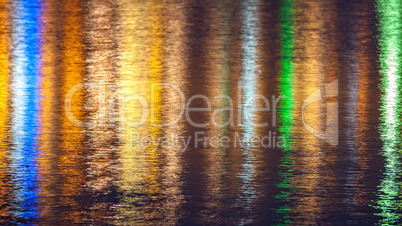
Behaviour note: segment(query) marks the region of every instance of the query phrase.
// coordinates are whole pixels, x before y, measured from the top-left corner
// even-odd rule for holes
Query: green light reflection
[[[383,143],[383,148],[381,152],[385,159],[385,171],[379,188],[377,204],[377,208],[381,211],[378,215],[382,217],[379,224],[397,224],[402,219],[398,212],[402,203],[399,194],[400,192],[399,181],[401,177],[401,161],[399,151],[399,145],[401,142],[400,134],[401,124],[401,112],[400,108],[401,104],[401,83],[400,72],[402,33],[402,2],[399,0],[378,0],[377,5],[379,36],[379,40],[380,56],[379,54],[381,81],[380,88],[382,92],[380,112],[381,112],[381,119],[380,132]]]
[[[281,101],[279,106],[280,122],[279,131],[284,139],[282,146],[283,155],[280,161],[279,172],[279,177],[280,181],[277,185],[280,191],[275,197],[279,205],[275,210],[276,225],[286,225],[291,223],[290,218],[291,209],[289,200],[292,190],[291,183],[291,179],[293,172],[293,152],[292,145],[293,137],[292,133],[294,122],[293,118],[294,108],[294,65],[293,61],[294,35],[294,25],[293,21],[294,11],[294,0],[282,0],[281,4],[280,13],[281,29],[280,34],[281,48],[280,52],[281,58],[281,65],[279,83],[279,88],[281,97]]]

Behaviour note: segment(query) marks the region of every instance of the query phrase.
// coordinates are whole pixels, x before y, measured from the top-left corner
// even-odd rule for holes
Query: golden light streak
[[[357,57],[358,85],[356,111],[357,111],[356,128],[356,138],[359,167],[360,167],[356,185],[355,184],[354,204],[357,210],[356,214],[364,218],[368,217],[371,215],[366,211],[359,210],[370,206],[372,202],[370,198],[371,193],[370,186],[371,177],[369,170],[371,161],[375,161],[374,153],[370,151],[370,146],[369,141],[373,123],[370,116],[375,106],[375,102],[370,100],[374,90],[378,88],[371,77],[376,70],[376,61],[374,52],[370,47],[370,42],[375,42],[371,37],[375,36],[371,29],[372,25],[372,21],[369,18],[371,10],[371,6],[368,2],[358,6],[363,13],[362,16],[357,17],[356,31],[358,40],[357,45]]]
[[[160,205],[158,201],[161,197],[160,170],[160,149],[152,142],[157,140],[161,130],[157,124],[161,123],[161,91],[158,87],[152,90],[152,84],[161,82],[162,70],[162,56],[163,52],[162,45],[162,3],[158,1],[136,2],[123,0],[119,2],[119,16],[121,27],[119,34],[120,56],[119,66],[120,82],[120,88],[122,96],[122,103],[120,107],[121,131],[120,136],[122,140],[121,153],[121,170],[119,188],[122,194],[121,201],[119,208],[121,221],[125,223],[132,223],[151,222],[161,216]],[[150,138],[151,142],[143,146],[141,140],[136,142],[136,138]],[[144,206],[140,208],[136,207],[140,202]],[[141,105],[138,98],[142,100],[145,105]],[[135,195],[142,194],[142,196]]]
[[[186,27],[187,23],[186,6],[183,2],[171,1],[167,1],[165,7],[163,14],[166,18],[164,22],[165,38],[163,39],[164,45],[164,52],[163,63],[165,67],[164,76],[164,82],[173,84],[183,92],[187,94],[187,89],[188,81],[186,80],[187,70],[186,60],[188,48],[188,33]],[[162,185],[164,189],[164,194],[166,198],[162,205],[163,221],[167,224],[177,224],[180,216],[179,213],[180,208],[184,202],[184,197],[182,193],[183,181],[180,179],[183,172],[182,163],[182,154],[187,150],[183,150],[181,146],[171,145],[162,149],[161,152],[164,157],[164,166],[162,170]],[[177,118],[180,117],[180,111],[183,106],[180,94],[176,90],[171,87],[167,87],[162,91],[163,95],[162,115],[167,119],[162,122],[173,124],[162,128],[162,134],[165,136],[184,136],[185,123],[183,115],[177,122]]]
[[[320,1],[310,1],[308,2],[296,2],[295,11],[295,75],[295,108],[294,117],[295,123],[294,132],[295,142],[294,171],[301,172],[294,176],[292,186],[296,188],[297,198],[294,202],[296,205],[292,208],[294,215],[300,217],[302,221],[308,224],[314,224],[317,220],[320,210],[319,194],[320,180],[319,180],[321,160],[323,154],[320,150],[320,141],[315,136],[305,129],[302,119],[303,116],[307,124],[316,130],[323,131],[323,120],[322,116],[325,115],[320,106],[319,102],[312,103],[305,108],[303,114],[301,111],[303,104],[307,97],[317,90],[321,88],[324,79],[323,72],[324,65],[322,52],[319,51],[323,47],[321,31],[324,29],[323,14],[323,6]]]
[[[52,0],[48,0],[43,2],[42,16],[41,20],[43,23],[41,30],[41,39],[42,43],[41,54],[42,58],[41,69],[41,82],[40,87],[41,91],[40,106],[40,126],[39,143],[38,145],[40,152],[38,160],[39,170],[42,179],[39,185],[40,200],[41,204],[40,215],[44,222],[52,222],[58,219],[55,216],[56,210],[55,206],[61,205],[56,197],[60,195],[60,191],[57,182],[57,177],[59,156],[59,147],[58,130],[60,126],[59,120],[60,104],[59,86],[60,82],[59,77],[58,59],[59,55],[58,46],[59,41],[56,36],[59,31],[60,21],[56,19],[58,15],[57,10],[57,1]]]
[[[84,78],[85,96],[83,105],[83,109],[88,113],[85,119],[88,123],[85,129],[85,162],[87,167],[85,171],[86,176],[85,180],[86,192],[89,197],[86,216],[90,222],[110,222],[114,216],[115,212],[111,210],[114,202],[101,200],[99,196],[110,196],[114,195],[114,186],[117,181],[119,148],[118,137],[118,97],[115,95],[119,85],[115,84],[118,79],[117,66],[118,55],[116,35],[116,5],[114,1],[94,0],[84,1],[84,39],[86,44],[85,53],[85,74]]]
[[[64,177],[63,184],[61,190],[62,197],[61,202],[69,204],[71,210],[64,214],[63,218],[70,222],[78,223],[82,217],[81,214],[81,206],[76,196],[80,195],[84,181],[83,162],[82,158],[84,153],[84,149],[83,145],[84,139],[82,128],[72,123],[67,117],[65,111],[64,106],[69,90],[78,84],[83,82],[84,72],[84,64],[83,25],[83,15],[84,11],[81,5],[82,0],[62,0],[64,18],[63,16],[63,21],[62,32],[63,36],[61,69],[62,73],[62,96],[61,105],[64,110],[62,115],[61,134],[62,139],[61,146],[62,154],[60,160],[60,169],[61,173]],[[84,120],[82,109],[83,107],[83,90],[79,89],[75,94],[71,100],[71,110],[74,116],[79,120]]]
[[[7,219],[10,215],[10,208],[7,204],[9,200],[9,190],[10,186],[8,183],[8,176],[7,171],[9,159],[7,155],[8,151],[7,142],[7,138],[9,135],[8,127],[7,127],[9,120],[9,86],[10,64],[9,60],[10,52],[10,16],[9,12],[11,11],[10,2],[8,1],[1,1],[0,4],[0,97],[2,101],[0,103],[0,110],[1,114],[0,121],[0,206],[5,207],[0,209],[0,223],[6,223],[1,219]]]

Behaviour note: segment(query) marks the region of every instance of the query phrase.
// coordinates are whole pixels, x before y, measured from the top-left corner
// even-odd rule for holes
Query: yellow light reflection
[[[63,218],[70,222],[78,222],[82,219],[81,212],[82,207],[76,197],[80,195],[81,189],[84,182],[83,162],[82,158],[84,153],[83,146],[84,137],[82,128],[72,123],[63,111],[62,117],[61,132],[62,141],[61,146],[62,154],[60,160],[60,166],[61,174],[64,175],[61,191],[61,203],[67,203],[72,209],[64,214]],[[64,15],[63,20],[62,63],[61,67],[62,75],[62,100],[61,104],[64,106],[69,90],[78,84],[83,82],[84,70],[83,23],[83,15],[84,11],[81,5],[82,0],[63,0],[63,11]],[[71,99],[71,110],[74,116],[79,120],[83,120],[83,115],[82,111],[83,103],[83,92],[80,88]]]
[[[161,121],[161,91],[158,87],[151,91],[152,84],[161,82],[162,66],[162,10],[163,4],[157,1],[139,2],[124,0],[119,2],[119,18],[122,26],[119,33],[120,59],[119,65],[120,83],[122,98],[122,105],[120,109],[122,146],[120,155],[121,159],[121,170],[119,188],[122,196],[119,208],[121,221],[125,223],[135,223],[148,222],[160,218],[161,213],[159,209],[161,204],[160,164],[160,148],[154,145],[161,131],[158,125]],[[142,105],[139,100],[143,100]]]
[[[303,222],[307,224],[315,224],[320,213],[319,191],[320,183],[319,179],[320,175],[320,171],[319,167],[321,163],[322,154],[319,140],[303,126],[303,117],[307,125],[311,126],[315,130],[322,131],[323,120],[322,115],[325,115],[321,108],[319,102],[312,103],[305,107],[303,114],[301,111],[304,102],[308,96],[320,89],[323,82],[324,76],[322,76],[324,64],[322,52],[319,50],[323,47],[321,31],[325,29],[323,19],[323,4],[319,1],[310,1],[308,2],[296,2],[295,11],[296,29],[295,56],[295,98],[295,123],[294,136],[295,140],[294,171],[299,173],[294,175],[292,186],[296,188],[295,193],[296,200],[292,202],[296,204],[293,208],[294,218],[298,217]]]
[[[71,88],[82,82],[83,70],[82,15],[83,11],[80,5],[80,0],[66,1],[48,0],[44,2],[42,36],[43,43],[42,52],[41,115],[41,133],[39,139],[39,145],[41,152],[38,160],[41,174],[40,195],[42,204],[40,215],[43,222],[61,222],[77,223],[82,221],[81,211],[82,207],[77,199],[81,192],[84,180],[83,163],[83,139],[82,128],[74,124],[66,117],[64,103]],[[82,90],[78,90],[71,100],[71,111],[77,119],[82,120]],[[63,38],[59,38],[58,33],[63,33]],[[60,215],[60,206],[65,207]],[[61,11],[61,4],[64,5]]]
[[[135,207],[136,204],[146,202],[135,194],[144,194],[145,190],[144,186],[147,176],[147,158],[146,154],[141,147],[137,147],[134,141],[137,137],[147,136],[146,129],[142,126],[133,126],[137,122],[141,120],[141,115],[145,113],[148,118],[148,108],[142,108],[139,102],[134,99],[135,95],[146,96],[147,87],[143,84],[147,80],[144,72],[147,67],[147,60],[144,55],[146,51],[148,32],[146,25],[142,20],[146,19],[148,13],[146,9],[149,3],[142,4],[127,0],[125,1],[120,1],[119,10],[119,18],[121,26],[119,37],[120,59],[119,63],[120,87],[123,100],[123,104],[120,111],[121,135],[122,142],[121,151],[121,172],[120,176],[119,189],[122,194],[120,198],[121,202],[119,205],[120,217],[124,223],[130,223],[138,221],[138,218],[147,218],[147,216]]]
[[[153,0],[151,6],[150,11],[151,28],[150,26],[151,40],[150,47],[151,52],[150,59],[150,88],[154,85],[161,82],[162,70],[162,57],[163,51],[162,38],[163,32],[162,27],[163,15],[162,11],[163,7],[163,1],[159,0]],[[148,101],[151,105],[151,111],[148,129],[148,133],[153,140],[157,140],[161,133],[160,127],[158,126],[161,122],[161,111],[162,107],[161,98],[161,91],[159,86],[156,86],[151,92]],[[159,180],[160,176],[160,148],[151,144],[148,150],[150,157],[152,163],[150,167],[150,174],[148,178],[149,187],[151,194],[161,194],[161,189]],[[151,195],[152,199],[159,199],[158,195]]]
[[[10,3],[7,1],[1,1],[0,4],[0,99],[2,100],[0,103],[0,110],[1,114],[0,121],[0,206],[2,206],[0,213],[0,223],[5,223],[2,219],[7,219],[10,215],[10,209],[8,204],[9,198],[9,191],[8,176],[7,172],[8,164],[9,159],[7,155],[8,151],[7,143],[7,139],[9,132],[7,127],[9,120],[9,100],[8,102],[9,95],[8,91],[9,83],[10,65],[9,67],[10,45],[10,17],[9,13],[11,10]]]
[[[58,71],[58,41],[56,35],[59,31],[56,21],[58,15],[56,11],[57,1],[52,0],[48,0],[43,3],[42,20],[43,24],[41,34],[42,46],[41,53],[42,57],[41,72],[41,80],[40,123],[39,147],[40,151],[38,160],[39,166],[39,172],[42,179],[39,185],[40,200],[41,204],[40,215],[44,222],[49,222],[57,220],[55,216],[57,206],[60,205],[56,197],[60,195],[57,179],[58,171],[59,145],[58,135],[57,131],[59,127],[59,113],[60,101],[58,92],[60,83]]]

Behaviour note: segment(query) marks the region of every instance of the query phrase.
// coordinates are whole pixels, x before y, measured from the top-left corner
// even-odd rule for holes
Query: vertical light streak
[[[341,59],[343,59],[344,68],[342,74],[344,74],[345,94],[345,98],[340,98],[344,107],[341,112],[345,114],[343,118],[344,124],[341,128],[343,128],[345,138],[342,147],[345,151],[340,157],[346,166],[344,170],[345,176],[345,181],[343,185],[345,188],[345,198],[341,201],[345,204],[344,211],[351,216],[358,211],[354,210],[357,206],[355,202],[357,192],[359,172],[362,172],[360,168],[360,157],[358,147],[361,146],[357,143],[358,127],[365,124],[358,124],[360,113],[357,109],[365,104],[363,103],[359,103],[359,95],[364,92],[364,85],[360,79],[360,74],[364,71],[360,68],[359,60],[364,59],[364,56],[358,56],[360,51],[359,47],[360,39],[359,41],[358,22],[357,17],[351,16],[348,15],[348,18],[340,27],[346,38],[343,42],[345,42],[344,47],[347,52]],[[359,13],[364,12],[359,6]],[[359,16],[363,19],[367,19],[361,16]],[[342,13],[339,17],[343,17]],[[352,12],[357,13],[357,11]]]
[[[40,0],[33,0],[29,1],[13,1],[12,40],[14,45],[12,51],[13,60],[12,65],[11,86],[12,96],[11,100],[13,109],[11,122],[12,132],[11,137],[13,150],[10,156],[11,162],[10,169],[12,176],[12,182],[14,186],[13,193],[13,213],[15,218],[23,220],[30,221],[38,217],[37,200],[37,172],[36,159],[38,155],[37,145],[38,125],[39,80],[40,48]]]
[[[279,192],[275,197],[278,203],[278,207],[274,210],[275,218],[277,224],[289,224],[291,210],[289,205],[290,200],[289,199],[292,191],[291,182],[293,171],[293,159],[292,161],[293,151],[292,147],[293,139],[293,133],[294,121],[293,117],[295,105],[294,100],[294,64],[293,59],[294,55],[293,51],[294,47],[294,22],[293,18],[294,14],[294,0],[284,0],[281,2],[280,15],[281,26],[280,37],[281,50],[280,53],[281,64],[279,82],[279,88],[281,97],[281,101],[279,107],[279,131],[283,139],[282,148],[283,156],[281,157],[279,169],[279,178],[280,182],[277,185]]]
[[[216,7],[211,9],[210,15],[207,20],[210,32],[208,35],[207,49],[208,65],[207,82],[208,92],[214,112],[208,115],[211,125],[207,131],[208,137],[216,137],[220,138],[225,136],[229,137],[230,113],[229,109],[233,104],[226,98],[230,98],[230,51],[231,37],[227,34],[231,33],[231,25],[230,21],[233,11],[229,1],[221,1]],[[227,169],[227,157],[230,148],[224,147],[217,142],[213,142],[214,144],[208,146],[204,151],[206,155],[206,170],[207,180],[206,189],[204,194],[206,206],[205,214],[202,214],[204,222],[208,224],[212,223],[219,219],[226,210],[227,204],[223,202],[225,197],[224,193],[227,189],[226,183]]]
[[[62,222],[67,223],[78,223],[83,221],[80,204],[77,200],[82,190],[84,174],[83,170],[83,138],[82,129],[67,118],[66,112],[70,110],[76,119],[83,120],[82,113],[82,89],[76,91],[72,97],[67,97],[67,93],[76,85],[82,83],[83,71],[82,17],[83,9],[79,6],[80,0],[61,1],[57,0],[45,0],[43,4],[42,46],[41,81],[41,102],[40,112],[41,132],[39,136],[39,145],[40,153],[38,160],[41,183],[39,187],[40,191],[40,220],[45,224]],[[71,103],[71,108],[65,108],[65,102]]]
[[[400,66],[402,50],[401,46],[402,40],[402,2],[398,0],[385,1],[383,0],[378,0],[377,5],[379,36],[379,44],[380,52],[379,56],[381,80],[380,88],[382,92],[380,109],[381,115],[380,136],[383,143],[383,147],[381,152],[385,159],[385,171],[379,187],[377,207],[382,212],[378,214],[382,217],[379,224],[395,224],[400,223],[401,218],[399,212],[401,203],[400,196],[401,190],[399,181],[401,177],[401,164],[400,153],[401,133],[401,65]]]
[[[94,0],[84,1],[85,12],[84,23],[85,29],[84,33],[85,47],[85,66],[84,86],[86,95],[84,99],[83,108],[87,113],[87,118],[88,122],[85,131],[85,160],[87,165],[85,183],[87,195],[89,200],[87,203],[90,207],[86,208],[88,219],[92,222],[108,222],[113,218],[115,213],[111,207],[114,203],[111,200],[116,193],[114,191],[117,178],[119,147],[118,139],[117,100],[116,93],[118,86],[116,83],[118,76],[116,69],[117,63],[118,52],[116,48],[116,41],[115,37],[116,31],[116,5],[114,1]]]
[[[163,15],[162,10],[164,6],[163,1],[159,0],[153,0],[150,9],[150,32],[151,36],[150,45],[150,63],[149,67],[150,85],[150,94],[148,101],[151,105],[151,112],[148,124],[148,134],[152,140],[157,141],[161,133],[160,124],[162,123],[161,116],[162,106],[161,87],[157,85],[154,89],[153,86],[161,82],[162,71],[163,37]],[[154,143],[149,146],[148,151],[151,163],[150,168],[150,174],[148,178],[148,182],[151,196],[151,199],[155,201],[160,199],[161,189],[160,180],[161,172],[160,174],[161,161],[160,146]],[[155,212],[155,217],[160,213]]]
[[[138,101],[133,98],[137,95],[141,95],[145,98],[149,87],[143,84],[147,82],[148,78],[144,71],[146,70],[148,62],[145,55],[147,52],[145,48],[149,41],[148,39],[149,35],[147,25],[144,21],[148,16],[148,12],[149,2],[142,4],[128,0],[124,0],[119,2],[119,22],[121,26],[119,37],[120,58],[119,62],[120,86],[123,103],[120,110],[121,140],[121,172],[119,180],[119,190],[121,194],[119,206],[120,218],[123,223],[128,224],[142,222],[141,219],[148,219],[148,216],[141,209],[136,207],[140,202],[142,206],[146,204],[146,198],[142,198],[146,195],[146,181],[148,169],[147,155],[142,148],[136,141],[137,136],[142,137],[147,135],[145,126],[141,125],[136,126],[137,122],[141,122],[141,117],[144,113],[148,117],[148,108],[143,108]]]
[[[358,145],[357,149],[360,172],[358,175],[358,182],[356,185],[355,196],[354,200],[356,208],[357,216],[362,219],[371,217],[373,215],[367,210],[371,210],[375,209],[372,205],[373,195],[371,188],[376,181],[373,181],[371,175],[372,163],[376,161],[377,153],[374,151],[372,146],[373,136],[370,136],[373,126],[378,126],[377,122],[373,122],[371,115],[378,107],[378,101],[373,101],[373,97],[377,98],[378,93],[378,88],[376,92],[377,81],[372,79],[372,76],[378,75],[376,62],[377,58],[374,53],[375,49],[371,45],[375,42],[374,35],[374,30],[372,28],[373,19],[370,17],[372,10],[370,2],[365,2],[358,7],[365,13],[364,16],[359,17],[357,26],[359,42],[358,43],[358,52],[357,57],[359,85],[358,86],[358,95],[357,112],[358,116],[357,121],[357,134],[356,141]]]
[[[67,100],[67,94],[72,88],[78,84],[83,83],[84,71],[83,18],[84,11],[81,4],[83,0],[63,0],[64,14],[62,32],[63,32],[61,69],[62,73],[62,97],[61,104],[64,105],[65,101],[71,101],[71,109],[72,113],[78,120],[82,121],[84,117],[82,111],[84,100],[82,88],[77,91],[71,100]],[[63,214],[63,218],[69,222],[77,223],[82,219],[81,212],[82,207],[77,197],[81,194],[82,186],[84,182],[83,162],[82,158],[84,153],[83,141],[84,143],[83,128],[73,124],[67,117],[64,111],[62,115],[61,132],[62,139],[61,144],[62,155],[60,159],[60,164],[61,174],[64,175],[61,193],[61,203],[66,203],[71,208],[67,213]]]
[[[37,160],[38,164],[38,171],[41,182],[39,185],[39,196],[38,203],[40,203],[40,217],[42,222],[57,222],[58,218],[55,215],[58,204],[57,197],[59,194],[59,188],[57,185],[58,173],[58,155],[59,145],[58,138],[59,118],[58,120],[59,104],[58,62],[59,56],[57,35],[59,25],[56,19],[57,11],[57,1],[51,0],[44,0],[43,5],[41,19],[42,24],[41,29],[41,54],[42,58],[40,67],[41,73],[40,93],[41,97],[40,104],[40,114],[39,118],[40,126],[40,132],[38,135],[38,143],[39,155]]]
[[[8,126],[10,109],[9,111],[9,102],[10,94],[9,96],[10,64],[9,60],[10,54],[10,37],[10,15],[11,5],[9,1],[2,1],[0,4],[0,100],[1,98],[0,107],[1,116],[0,119],[0,206],[2,206],[0,213],[0,219],[6,219],[10,217],[10,209],[8,204],[10,200],[10,194],[9,175],[7,171],[9,166],[9,149],[6,141],[7,141],[9,134],[9,130]],[[6,221],[0,220],[0,224],[5,224]]]
[[[308,2],[295,2],[295,9],[293,21],[297,21],[294,25],[295,32],[294,47],[294,84],[293,89],[294,105],[293,118],[294,122],[293,126],[294,142],[293,169],[297,174],[292,175],[292,186],[295,190],[292,194],[295,198],[292,202],[292,214],[291,219],[297,222],[303,222],[307,224],[317,224],[320,214],[320,183],[321,175],[320,168],[322,161],[323,149],[322,147],[324,143],[313,133],[307,129],[307,125],[311,128],[322,133],[326,131],[324,118],[326,112],[330,120],[332,111],[325,112],[322,102],[318,101],[309,102],[309,98],[318,92],[323,93],[323,91],[330,93],[332,90],[323,90],[322,88],[325,77],[323,73],[326,66],[322,49],[326,46],[323,41],[323,35],[326,30],[323,18],[324,7],[321,1],[310,1]],[[322,97],[321,101],[325,101],[326,97]]]
[[[120,216],[123,223],[136,223],[151,222],[161,217],[161,196],[162,192],[160,183],[161,163],[160,148],[155,144],[161,132],[158,125],[161,121],[161,91],[159,87],[152,90],[152,85],[161,81],[162,71],[162,62],[163,32],[162,21],[163,17],[162,10],[163,6],[162,2],[156,1],[141,2],[125,1],[119,2],[119,11],[121,27],[119,36],[120,54],[120,87],[122,95],[123,103],[120,109],[121,123],[121,133],[120,138],[122,139],[121,154],[122,161],[119,188],[121,192]],[[140,103],[138,99],[142,99],[145,103]],[[151,142],[147,143],[144,139]]]
[[[243,139],[247,142],[252,137],[256,135],[255,124],[257,123],[256,110],[257,100],[256,98],[258,86],[257,82],[259,70],[257,65],[258,57],[257,46],[258,48],[258,37],[260,30],[258,22],[259,15],[258,6],[259,2],[256,0],[246,1],[242,4],[243,9],[242,40],[243,44],[242,49],[243,54],[242,63],[243,72],[242,81],[243,98],[242,105],[242,117]],[[239,176],[242,180],[241,194],[238,201],[246,213],[251,212],[254,204],[253,200],[257,197],[257,192],[253,185],[253,176],[255,173],[255,167],[253,163],[255,157],[252,148],[246,145],[242,150],[243,160],[241,172]],[[240,224],[252,223],[251,214],[250,216],[241,220]]]
[[[187,37],[188,33],[186,29],[187,22],[186,7],[186,3],[174,1],[167,1],[164,13],[165,18],[164,55],[164,59],[163,64],[165,69],[163,78],[165,82],[172,84],[179,88],[183,94],[187,92],[188,81],[186,79],[187,74],[186,55],[188,51],[188,41]],[[168,224],[177,224],[180,217],[179,211],[184,202],[182,172],[183,174],[183,166],[182,155],[186,150],[181,145],[171,144],[161,150],[164,157],[164,164],[162,176],[163,180],[162,185],[164,189],[165,201],[163,201],[162,210],[164,222]],[[168,87],[163,90],[163,114],[166,120],[164,123],[176,122],[169,126],[163,127],[163,135],[167,137],[183,136],[185,125],[184,116],[177,120],[180,115],[180,111],[183,106],[180,94],[172,88]]]
[[[340,157],[338,165],[342,160],[342,165],[346,165],[344,172],[335,178],[345,175],[346,182],[339,181],[343,184],[330,183],[331,187],[344,186],[344,198],[336,200],[340,204],[345,207],[339,207],[352,219],[360,220],[368,217],[374,209],[370,206],[373,194],[370,189],[376,181],[371,179],[368,170],[370,168],[374,169],[370,163],[376,153],[369,149],[374,149],[366,143],[372,139],[372,128],[376,126],[375,120],[371,118],[373,114],[373,108],[377,104],[373,97],[378,95],[373,86],[377,81],[371,77],[376,75],[375,53],[373,54],[370,42],[373,42],[373,32],[370,18],[371,10],[370,3],[364,1],[350,3],[353,9],[353,14],[340,12],[340,17],[348,17],[340,19],[341,23],[340,28],[346,39],[342,40],[340,46],[347,51],[344,57],[340,58],[342,63],[341,72],[342,84],[346,84],[342,88],[344,96],[339,98],[340,103],[343,107],[340,112],[344,115],[341,122],[341,127],[344,132],[344,138],[342,139],[341,146],[336,149],[345,150],[337,155]]]

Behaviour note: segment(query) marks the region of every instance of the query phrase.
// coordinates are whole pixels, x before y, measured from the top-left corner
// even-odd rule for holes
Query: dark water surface
[[[335,0],[289,0],[275,1],[253,0],[148,0],[0,0],[0,224],[115,224],[119,225],[146,224],[287,224],[302,225],[325,224],[402,224],[401,94],[402,54],[402,2],[398,0],[357,1]]]

